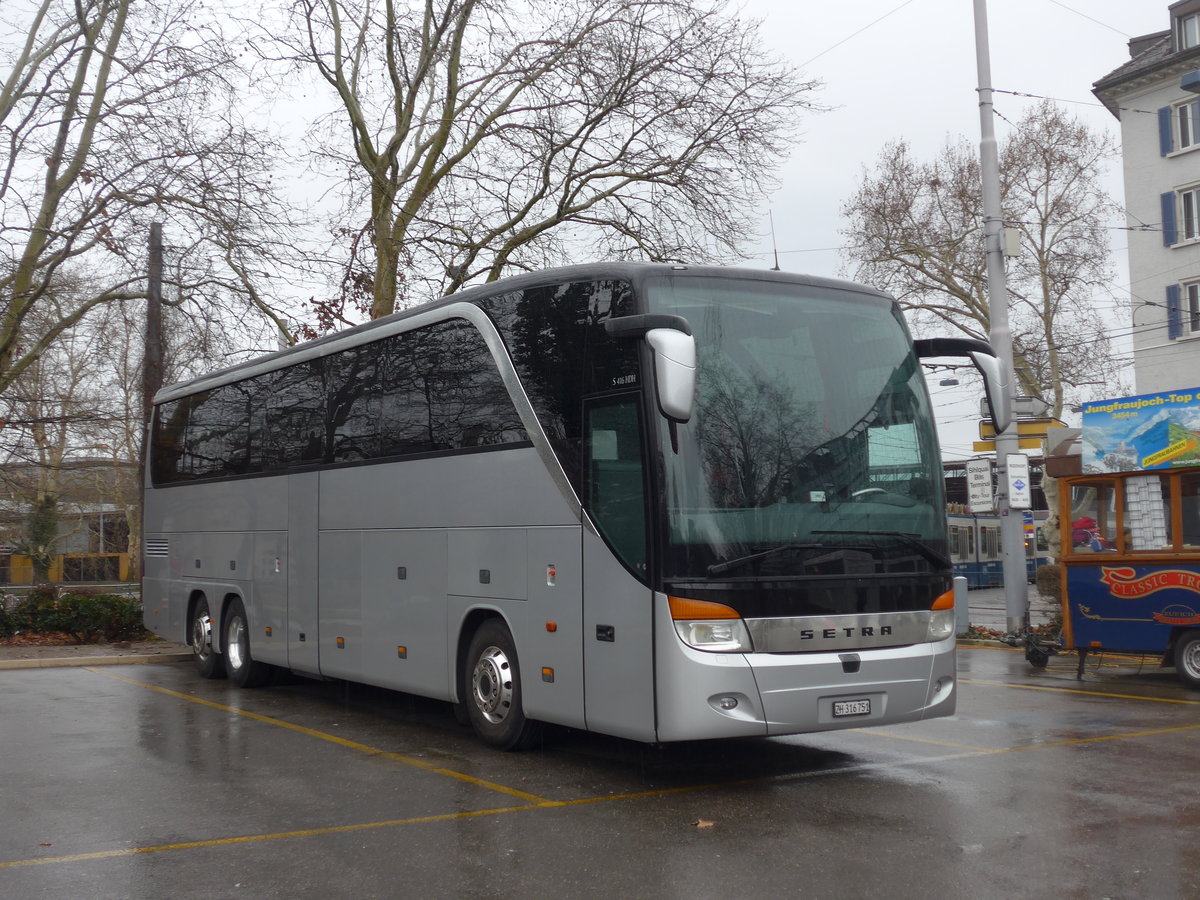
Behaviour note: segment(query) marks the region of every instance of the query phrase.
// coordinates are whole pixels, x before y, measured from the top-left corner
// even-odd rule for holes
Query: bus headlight
[[[944,640],[950,637],[955,633],[956,621],[953,591],[948,591],[939,597],[931,606],[927,637],[927,642],[936,642]]]
[[[947,639],[955,633],[955,620],[954,609],[949,610],[931,610],[927,639],[930,642],[936,642]]]
[[[697,649],[713,652],[749,652],[751,648],[748,631],[742,619],[735,620],[676,620],[674,623],[677,633],[686,644]]]
[[[733,609],[722,604],[669,596],[668,600],[675,629],[681,640],[689,646],[703,651],[731,653],[752,651],[752,645],[748,630],[740,615]]]

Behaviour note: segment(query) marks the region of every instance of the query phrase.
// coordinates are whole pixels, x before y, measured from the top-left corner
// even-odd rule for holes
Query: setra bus
[[[785,734],[904,722],[953,713],[956,698],[954,613],[940,455],[919,356],[970,357],[993,396],[999,370],[987,344],[958,338],[912,342],[895,301],[874,289],[845,282],[764,271],[610,262],[551,270],[498,281],[159,391],[150,427],[145,505],[145,622],[158,635],[190,643],[200,673],[247,687],[265,684],[277,670],[362,682],[456,703],[485,742],[504,749],[529,746],[543,722],[651,742]]]

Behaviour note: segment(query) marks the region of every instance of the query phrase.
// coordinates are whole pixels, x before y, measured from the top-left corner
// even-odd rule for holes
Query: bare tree
[[[338,302],[361,300],[374,318],[391,312],[414,290],[409,281],[426,277],[425,295],[453,290],[471,280],[493,280],[505,271],[565,261],[580,254],[672,260],[730,258],[751,228],[751,212],[779,162],[814,86],[766,54],[756,38],[756,26],[727,13],[724,0],[564,0],[549,4],[507,0],[433,0],[411,5],[389,0],[293,0],[294,28],[282,30],[283,55],[318,74],[337,97],[338,110],[319,129],[325,161],[352,176],[344,226],[338,232],[350,256]],[[338,308],[324,313],[331,323],[344,315]]]
[[[99,442],[112,416],[105,400],[111,359],[97,330],[75,328],[61,336],[47,351],[21,370],[21,375],[10,383],[0,402],[0,416],[5,424],[0,448],[5,456],[0,476],[8,495],[17,500],[29,511],[16,546],[32,558],[35,581],[47,581],[59,538],[70,531],[71,501],[64,477],[71,451],[107,452],[113,448]],[[46,296],[29,317],[30,326],[41,326],[40,318],[57,319],[79,302],[80,285],[61,277],[58,288]]]
[[[1097,294],[1105,294],[1112,276],[1106,227],[1115,210],[1098,179],[1116,151],[1110,139],[1045,101],[1018,122],[1000,153],[1001,188],[1005,225],[1020,231],[1021,255],[1010,263],[1007,275],[1016,372],[1022,393],[1047,400],[1054,415],[1060,417],[1067,402],[1100,390],[1109,394],[1122,378],[1104,318],[1095,308]],[[970,336],[986,339],[990,328],[979,165],[975,148],[964,139],[948,144],[934,161],[916,161],[903,141],[885,146],[873,171],[865,173],[857,191],[843,206],[849,263],[855,277],[891,291],[919,322],[948,324]]]
[[[165,3],[124,0],[33,0],[0,9],[2,27],[19,38],[5,47],[0,78],[0,304],[0,392],[6,389],[57,341],[99,307],[144,296],[145,245],[150,220],[166,221],[168,234],[183,235],[194,250],[173,297],[210,307],[231,289],[254,302],[253,284],[261,269],[247,260],[288,242],[270,185],[271,147],[241,123],[235,111],[239,72],[236,47],[221,36],[199,0]],[[86,264],[91,290],[66,307],[52,299],[56,276],[73,264]]]

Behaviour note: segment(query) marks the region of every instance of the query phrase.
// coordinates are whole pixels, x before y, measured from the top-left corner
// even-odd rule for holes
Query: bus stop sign
[[[993,492],[992,467],[991,461],[987,459],[972,459],[967,462],[966,467],[969,509],[973,513],[991,512],[995,507]]]
[[[1010,454],[1006,457],[1009,494],[1009,508],[1016,510],[1026,510],[1032,508],[1032,491],[1028,458],[1025,454]]]

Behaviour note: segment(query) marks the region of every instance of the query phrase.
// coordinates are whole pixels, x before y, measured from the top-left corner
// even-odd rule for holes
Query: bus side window
[[[646,527],[646,504],[640,433],[639,399],[637,394],[585,405],[586,501],[588,510],[603,535],[627,567],[644,578],[647,572]]]

